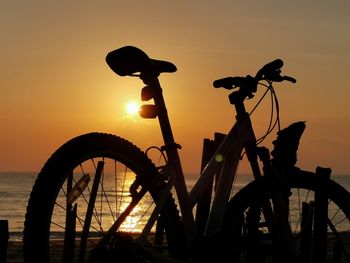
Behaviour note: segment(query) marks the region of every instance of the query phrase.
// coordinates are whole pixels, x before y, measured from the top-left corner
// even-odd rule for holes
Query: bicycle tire
[[[260,202],[267,197],[266,190],[269,186],[268,180],[263,178],[252,182],[240,190],[229,202],[227,209],[221,235],[222,246],[221,255],[225,258],[233,257],[238,262],[252,262],[248,255],[246,246],[244,228],[247,221],[247,211],[252,205]],[[329,197],[329,205],[328,218],[337,229],[340,238],[335,237],[334,231],[330,229],[328,224],[328,235],[327,262],[332,261],[331,257],[338,257],[336,262],[348,262],[349,258],[350,246],[349,234],[350,228],[350,193],[343,187],[331,179],[327,184]],[[294,216],[300,216],[302,213],[295,210],[301,208],[301,203],[313,199],[314,190],[320,182],[320,178],[314,173],[301,171],[288,179],[291,192],[289,199],[291,204],[297,202],[298,204],[290,207],[291,214],[295,212]],[[272,241],[271,234],[266,230],[263,215],[261,215],[260,241],[256,239],[256,242],[261,242],[261,247],[264,251],[255,251],[253,261],[266,262],[271,262]],[[296,242],[299,256],[300,256],[300,219],[290,216],[291,229]],[[332,255],[332,250],[337,248],[337,255]],[[304,262],[309,262],[308,259],[303,258]],[[298,195],[297,198],[293,198],[293,194]],[[343,247],[348,255],[344,255]],[[271,243],[268,243],[266,239],[270,239]],[[270,248],[266,245],[270,244]],[[311,257],[310,253],[307,257]],[[234,234],[236,238],[233,238]]]
[[[127,226],[129,218],[140,214],[144,208],[143,201],[157,200],[164,182],[160,181],[157,169],[148,157],[137,147],[123,138],[108,134],[98,133],[89,133],[72,139],[59,148],[49,159],[41,170],[33,187],[28,204],[25,219],[23,240],[24,244],[24,262],[55,262],[59,252],[62,258],[57,261],[62,262],[63,254],[63,248],[58,249],[54,246],[56,242],[63,246],[64,240],[71,240],[71,246],[76,247],[71,252],[70,261],[75,262],[79,253],[79,240],[78,235],[82,235],[85,222],[88,216],[82,221],[82,215],[87,215],[89,201],[93,195],[95,200],[90,221],[89,240],[91,244],[85,245],[87,254],[98,253],[93,250],[93,246],[111,224],[108,220],[115,222],[118,217],[117,209],[132,202],[132,195],[140,195],[143,199],[136,205],[143,204],[140,211],[136,210],[137,206],[131,211],[118,227],[119,237],[114,236],[113,244],[108,243],[109,250],[103,250],[103,258],[107,255],[118,254],[118,246],[130,246],[130,239],[136,237],[139,231],[132,222]],[[178,211],[174,200],[170,194],[161,213],[167,241],[162,243],[166,249],[167,253],[177,257],[183,255],[185,241]],[[97,182],[98,190],[93,194],[94,178],[99,175],[95,172],[98,160],[103,160],[103,172]],[[74,227],[66,231],[67,222],[73,222],[67,218],[75,220]],[[124,255],[125,260],[130,261],[136,255]],[[136,224],[145,224],[145,220],[137,218]],[[65,234],[73,232],[73,237],[68,238]],[[147,193],[142,195],[140,189],[145,189]],[[137,185],[137,190],[131,190],[133,185]],[[114,172],[113,180],[109,175]],[[124,245],[120,239],[126,240]],[[74,193],[78,196],[75,201]],[[77,210],[72,212],[75,205]],[[84,184],[85,178],[89,182]],[[123,256],[113,255],[121,258]],[[61,229],[65,232],[64,236]]]

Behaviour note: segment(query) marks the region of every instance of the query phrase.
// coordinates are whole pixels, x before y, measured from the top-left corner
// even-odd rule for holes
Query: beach
[[[23,245],[21,241],[9,241],[8,245],[7,254],[7,263],[19,263],[23,262],[23,254],[22,249],[23,251]]]
[[[22,263],[23,261],[22,251],[23,247],[21,241],[9,241],[8,245],[7,256],[7,263]],[[350,232],[344,232],[342,233],[341,234],[341,238],[342,240],[346,240],[347,242],[345,243],[346,247],[345,249],[350,252]],[[341,249],[339,248],[334,248],[334,247],[330,249],[329,248],[328,255],[332,255],[334,254],[336,249]],[[342,261],[342,260],[338,262],[348,262],[346,261]],[[55,262],[54,259],[53,262]]]
[[[37,174],[38,173],[0,173],[0,195],[1,201],[0,216],[0,220],[8,220],[9,224],[10,240],[9,238],[7,253],[7,262],[23,262],[22,251],[22,237],[25,213],[27,204],[33,184],[34,184]],[[350,188],[350,176],[333,176],[333,179],[343,185],[348,191]],[[343,230],[342,236],[346,236],[346,241],[350,240],[350,233],[349,235],[350,227],[348,223]],[[188,180],[188,188],[190,189],[194,184],[196,177],[192,175],[191,180]],[[346,243],[350,250],[349,242]]]

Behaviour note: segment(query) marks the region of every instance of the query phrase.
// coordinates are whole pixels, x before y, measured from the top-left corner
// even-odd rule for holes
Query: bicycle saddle
[[[166,72],[171,73],[176,71],[177,69],[175,65],[169,62],[149,58],[146,53],[139,49],[133,46],[126,46],[115,50],[108,53],[106,57],[106,61],[108,65],[114,72],[120,76],[135,75],[135,73],[148,74],[152,73],[157,76],[161,73]]]

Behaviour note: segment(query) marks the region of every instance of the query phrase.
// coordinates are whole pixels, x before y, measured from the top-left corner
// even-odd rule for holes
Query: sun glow
[[[140,107],[138,103],[134,101],[131,101],[127,103],[125,109],[128,114],[134,116],[138,114],[139,113],[139,109]]]

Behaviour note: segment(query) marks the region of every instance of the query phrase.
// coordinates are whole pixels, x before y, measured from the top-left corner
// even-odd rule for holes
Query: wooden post
[[[70,206],[70,210],[67,210],[66,215],[66,225],[65,234],[64,245],[63,258],[63,262],[69,263],[74,261],[75,244],[76,228],[77,208],[77,204],[75,204],[72,210],[71,205]]]
[[[164,239],[164,225],[162,216],[159,216],[157,220],[156,229],[156,231],[155,235],[154,240],[155,245],[161,247],[163,245]]]
[[[104,166],[104,162],[103,161],[99,161],[97,165],[96,171],[91,191],[85,218],[83,229],[81,236],[81,244],[79,252],[79,262],[84,262],[85,257],[86,247],[88,237],[90,229],[91,222],[95,206],[95,202],[98,190],[98,189]]]
[[[198,201],[197,205],[196,214],[196,220],[197,232],[201,235],[203,235],[205,230],[207,221],[208,219],[211,202],[214,179],[212,179],[203,193],[203,194]],[[207,138],[203,139],[203,149],[202,153],[201,172],[210,160],[220,144],[222,142],[226,135],[221,133],[215,132],[214,135],[214,141]],[[215,186],[219,179],[220,169],[219,167],[218,171],[219,170],[215,177]],[[220,160],[220,157],[217,158]]]
[[[8,241],[9,237],[8,220],[0,220],[0,262],[6,263],[7,253]]]
[[[327,232],[328,210],[328,196],[327,183],[330,179],[331,169],[318,167],[316,169],[316,174],[319,178],[317,187],[315,191],[315,201],[314,220],[314,224],[313,245],[312,262],[316,263],[322,263],[327,261]]]
[[[340,263],[341,261],[341,254],[340,243],[339,241],[335,241],[332,253],[332,262],[335,263]]]
[[[202,236],[205,230],[206,224],[208,218],[211,200],[213,184],[213,180],[211,180],[204,192],[203,194],[198,201],[196,211],[196,222],[197,232]],[[202,159],[201,166],[201,171],[203,170],[214,153],[215,152],[214,143],[212,140],[205,138],[203,141]]]
[[[303,202],[302,205],[302,215],[301,222],[300,253],[300,258],[302,262],[303,263],[310,263],[311,258],[312,236],[313,214],[314,216],[314,204],[312,201],[309,203]]]

